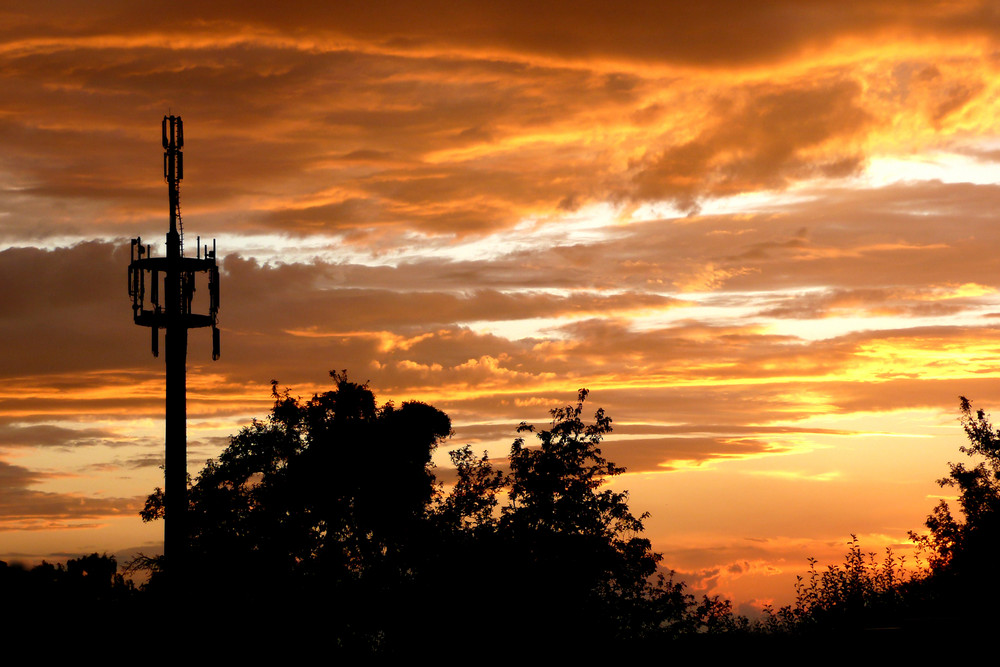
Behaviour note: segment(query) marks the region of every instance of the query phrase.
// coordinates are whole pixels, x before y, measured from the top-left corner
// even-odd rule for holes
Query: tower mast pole
[[[183,123],[179,116],[169,115],[162,119],[162,143],[164,150],[164,177],[168,185],[170,224],[166,239],[166,257],[150,257],[150,246],[144,246],[140,237],[132,240],[128,280],[134,320],[137,325],[150,327],[153,356],[159,356],[159,329],[165,329],[166,355],[164,526],[164,556],[171,589],[180,594],[189,580],[191,557],[189,551],[191,525],[188,514],[186,431],[186,365],[188,328],[212,327],[212,360],[220,357],[220,337],[217,325],[219,305],[219,275],[214,240],[210,251],[205,245],[203,257],[199,239],[194,257],[184,257],[183,228],[180,210],[179,184],[183,177]],[[208,313],[193,313],[193,299],[196,275],[208,274]]]
[[[186,580],[187,548],[187,466],[186,439],[186,376],[187,328],[182,263],[182,223],[180,219],[179,184],[183,176],[183,125],[180,117],[169,116],[163,119],[163,139],[165,168],[170,210],[170,226],[166,238],[167,260],[165,285],[165,356],[166,378],[165,433],[165,516],[164,555],[173,580]]]

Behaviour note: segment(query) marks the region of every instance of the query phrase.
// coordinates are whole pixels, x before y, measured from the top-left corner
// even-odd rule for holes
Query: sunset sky
[[[581,386],[615,421],[604,453],[629,469],[619,480],[664,562],[700,592],[730,596],[742,610],[788,600],[809,555],[834,563],[854,532],[866,550],[911,553],[906,537],[947,492],[934,483],[959,456],[958,395],[987,410],[1000,407],[1000,131],[1000,8],[995,2],[832,0],[653,2],[622,9],[598,2],[170,2],[7,2],[0,13],[0,559],[34,561],[101,551],[126,556],[162,548],[162,525],[142,525],[137,513],[145,495],[162,482],[164,367],[150,355],[149,330],[133,325],[126,283],[130,237],[141,235],[160,256],[169,219],[160,145],[160,119],[169,112],[184,117],[186,141],[181,201],[187,245],[216,237],[222,270],[222,359],[212,363],[210,334],[191,332],[188,369],[189,459],[193,475],[250,419],[267,415],[272,377],[301,397],[327,389],[332,368],[368,383],[380,399],[427,401],[451,415],[456,434],[435,459],[466,443],[503,458],[521,420],[544,424],[550,408],[572,402]]]

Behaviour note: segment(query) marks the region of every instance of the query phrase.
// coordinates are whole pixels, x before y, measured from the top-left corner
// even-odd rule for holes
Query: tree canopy
[[[136,627],[173,627],[179,632],[203,622],[221,637],[258,631],[285,642],[265,649],[279,655],[313,646],[320,636],[334,652],[403,654],[437,636],[454,652],[482,651],[491,632],[518,647],[540,647],[587,656],[625,651],[763,647],[790,648],[800,642],[851,637],[893,646],[923,636],[930,627],[942,637],[991,624],[998,585],[992,575],[1000,540],[1000,430],[962,397],[961,419],[969,444],[960,448],[974,463],[953,463],[940,485],[957,489],[958,517],[943,500],[927,519],[927,533],[910,535],[930,558],[927,571],[915,573],[889,550],[880,562],[852,536],[843,564],[817,571],[815,559],[797,585],[795,604],[766,611],[759,622],[734,614],[729,600],[704,597],[700,604],[658,566],[660,559],[642,533],[646,514],[634,515],[615,479],[625,470],[605,458],[600,445],[613,426],[601,408],[590,421],[583,419],[587,390],[580,390],[576,404],[553,409],[547,428],[521,423],[507,457],[492,459],[467,445],[449,452],[453,467],[438,481],[431,454],[452,435],[450,418],[438,409],[420,402],[378,404],[368,386],[349,381],[345,373],[331,373],[335,388],[304,401],[273,384],[271,414],[242,429],[190,484],[190,546],[193,563],[181,613],[161,617],[164,579],[155,574],[141,594],[118,572],[114,557],[93,555],[28,570],[0,562],[0,583],[13,602],[11,618],[26,627],[24,612],[57,607],[78,613],[77,631],[90,632],[108,613],[125,614]],[[158,488],[148,499],[142,517],[151,520],[163,517],[163,494]]]
[[[369,387],[349,381],[344,373],[331,373],[335,388],[304,401],[271,384],[274,404],[269,416],[242,429],[218,458],[207,462],[190,489],[191,551],[202,589],[234,599],[268,599],[274,604],[322,599],[341,642],[375,642],[383,648],[406,643],[427,632],[433,622],[449,625],[457,637],[468,637],[499,618],[520,618],[536,639],[565,640],[599,631],[611,641],[632,638],[678,623],[692,601],[678,584],[656,577],[659,558],[642,534],[644,517],[630,512],[627,492],[611,488],[606,482],[624,471],[601,455],[600,442],[611,430],[611,418],[598,409],[591,424],[582,419],[587,390],[580,390],[576,404],[552,410],[550,427],[539,430],[523,422],[503,466],[467,446],[451,452],[455,480],[446,485],[435,478],[430,455],[451,433],[451,421],[443,412],[420,402],[378,405]],[[143,517],[148,520],[162,517],[162,494],[159,489],[148,498]]]
[[[984,409],[973,409],[971,401],[963,396],[960,400],[961,422],[969,443],[959,450],[973,460],[972,466],[962,462],[949,463],[949,475],[937,481],[941,487],[956,489],[960,516],[955,516],[947,500],[941,500],[926,520],[927,533],[922,534],[910,533],[911,538],[927,553],[931,573],[924,584],[923,591],[928,603],[968,619],[993,617],[992,602],[1000,591],[995,575],[996,559],[1000,551],[1000,431],[993,426]]]
[[[272,384],[274,407],[265,421],[256,420],[240,431],[217,459],[209,460],[191,487],[189,516],[192,557],[207,586],[240,589],[253,582],[255,594],[293,590],[316,584],[360,577],[368,570],[391,562],[407,549],[437,491],[429,466],[432,449],[451,432],[450,420],[443,412],[420,402],[378,405],[368,387],[348,381],[345,374],[332,373],[336,388],[303,401]],[[162,492],[158,489],[147,501],[144,517],[148,520],[162,516]]]
[[[649,633],[681,612],[681,608],[667,610],[662,603],[668,599],[680,605],[671,586],[651,583],[661,557],[652,551],[649,540],[640,536],[647,513],[634,517],[628,505],[628,492],[608,488],[607,481],[625,471],[605,458],[600,448],[601,439],[612,431],[612,420],[599,408],[591,424],[583,422],[583,406],[589,392],[580,389],[576,405],[552,409],[550,428],[537,431],[533,426],[522,422],[516,430],[522,434],[535,434],[537,446],[530,446],[522,436],[515,440],[509,454],[509,473],[505,483],[509,502],[502,508],[497,530],[510,551],[511,571],[522,583],[518,589],[531,593],[528,610],[547,610],[537,614],[564,633],[587,634],[614,629],[622,640]]]

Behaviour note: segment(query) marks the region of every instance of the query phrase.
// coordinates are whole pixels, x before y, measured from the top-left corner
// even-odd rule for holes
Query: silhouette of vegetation
[[[809,569],[806,575],[797,577],[795,603],[776,610],[769,606],[764,609],[763,630],[769,632],[788,632],[799,633],[818,631],[860,630],[871,627],[891,625],[905,608],[907,585],[919,579],[919,573],[905,567],[905,557],[898,557],[887,547],[885,557],[879,562],[874,552],[863,552],[857,536],[852,534],[843,564],[829,566],[822,572],[817,569],[817,559],[809,558]]]
[[[137,603],[138,593],[133,584],[119,573],[116,560],[113,556],[93,554],[68,560],[66,564],[53,564],[45,561],[31,568],[15,563],[0,562],[0,595],[3,601],[0,607],[0,624],[9,632],[34,632],[43,627],[42,621],[55,618],[70,619],[77,628],[88,630],[110,616],[114,612],[130,609]]]
[[[930,554],[930,576],[915,572],[890,550],[880,560],[852,535],[843,563],[818,570],[816,560],[797,582],[795,603],[778,609],[766,608],[760,621],[734,614],[730,601],[716,597],[696,598],[658,568],[660,557],[642,535],[645,515],[632,514],[626,493],[607,483],[625,471],[602,455],[601,440],[612,431],[611,419],[599,408],[590,423],[583,419],[587,390],[581,390],[576,404],[554,409],[547,429],[522,423],[503,466],[465,446],[449,453],[455,476],[447,487],[435,479],[430,455],[451,433],[450,419],[436,408],[417,402],[378,405],[369,387],[348,381],[346,373],[331,373],[335,389],[303,401],[271,384],[274,403],[270,416],[243,429],[217,459],[209,461],[190,487],[191,545],[199,578],[196,588],[212,599],[264,609],[323,609],[294,624],[319,623],[340,650],[382,653],[402,652],[446,623],[451,644],[468,650],[480,645],[482,629],[518,618],[518,642],[534,645],[587,647],[586,651],[652,648],[681,640],[691,648],[714,642],[782,641],[833,633],[865,633],[880,628],[915,630],[940,601],[954,602],[940,583],[986,565],[981,549],[994,552],[996,509],[1000,504],[1000,434],[963,399],[963,424],[972,444],[963,451],[986,459],[971,469],[955,463],[943,485],[958,486],[965,522],[955,521],[944,502],[928,519],[929,535],[915,537]],[[142,516],[148,520],[162,516],[162,494],[158,489],[148,500]],[[160,561],[146,558],[145,564],[155,571]],[[155,573],[148,589],[156,592]]]
[[[931,567],[940,575],[980,572],[986,572],[997,555],[1000,544],[1000,433],[992,425],[982,408],[973,412],[971,401],[961,396],[961,421],[970,444],[959,448],[961,452],[975,459],[977,464],[970,468],[963,463],[949,463],[950,475],[937,481],[941,487],[958,489],[958,504],[965,520],[956,519],[952,514],[947,501],[942,499],[926,522],[928,534],[920,535],[911,532],[911,537],[927,551]]]
[[[942,499],[926,520],[927,533],[908,533],[926,559],[926,567],[909,570],[904,561],[888,550],[884,560],[878,563],[873,553],[864,554],[853,535],[843,564],[818,573],[813,558],[806,578],[798,577],[796,603],[778,610],[768,608],[757,630],[777,634],[795,634],[823,632],[892,630],[900,642],[932,633],[938,636],[952,632],[966,632],[990,623],[995,616],[994,604],[1000,589],[995,576],[995,561],[1000,549],[1000,434],[983,410],[973,410],[970,400],[960,397],[961,423],[970,443],[959,450],[973,459],[973,464],[949,463],[949,475],[937,481],[941,487],[957,489],[957,501],[962,517],[953,516],[949,503]]]
[[[258,632],[300,640],[322,636],[332,651],[390,655],[407,653],[433,636],[444,636],[451,650],[470,655],[484,647],[487,632],[502,632],[509,643],[590,657],[610,652],[693,651],[759,648],[784,650],[838,637],[895,647],[909,646],[929,633],[942,636],[991,623],[997,586],[991,567],[1000,545],[1000,432],[962,397],[962,423],[970,444],[961,448],[975,463],[953,463],[941,486],[956,489],[960,518],[942,501],[928,518],[926,534],[910,534],[928,557],[928,568],[915,571],[889,549],[882,558],[865,552],[852,534],[843,562],[820,570],[814,558],[797,582],[795,603],[776,609],[768,606],[758,621],[734,613],[729,599],[694,596],[659,567],[660,557],[642,534],[647,514],[634,515],[628,505],[628,493],[609,483],[625,471],[602,455],[601,440],[612,431],[612,420],[599,408],[590,422],[583,418],[586,390],[580,390],[576,404],[551,410],[551,423],[541,430],[523,422],[503,463],[464,446],[449,453],[454,468],[446,484],[435,480],[432,453],[451,435],[451,421],[442,411],[420,402],[378,405],[370,389],[333,372],[334,389],[302,401],[272,383],[273,408],[265,420],[252,422],[190,483],[190,547],[194,563],[191,596],[175,629],[209,622],[218,634]],[[161,557],[138,556],[125,570],[149,569],[150,581],[139,590],[119,572],[115,558],[95,553],[60,565],[45,563],[30,569],[0,562],[0,586],[5,598],[5,621],[17,628],[54,609],[76,616],[77,630],[97,631],[105,618],[120,617],[142,626],[165,610]],[[158,488],[148,499],[141,515],[146,521],[163,517],[163,493]]]
[[[324,610],[312,620],[323,623],[341,649],[392,653],[423,639],[446,621],[453,645],[475,645],[485,627],[519,618],[519,641],[565,646],[599,636],[606,648],[642,638],[665,638],[710,629],[711,605],[697,606],[681,584],[658,572],[659,557],[641,534],[645,517],[631,514],[627,492],[611,489],[605,482],[625,471],[604,458],[599,445],[611,428],[611,419],[598,409],[591,424],[582,419],[587,390],[580,390],[577,405],[553,409],[550,427],[542,431],[522,422],[503,471],[467,446],[450,453],[456,476],[447,493],[433,475],[431,453],[452,431],[448,416],[420,402],[378,405],[369,387],[348,381],[345,373],[331,373],[336,388],[303,402],[272,384],[274,406],[268,418],[244,428],[217,459],[209,461],[190,487],[190,547],[199,578],[194,587],[214,599],[275,609],[305,606]],[[162,516],[163,496],[158,488],[148,499],[142,516],[149,521]],[[155,571],[148,588],[157,589]]]
[[[426,546],[426,512],[436,492],[429,461],[434,447],[450,433],[450,420],[443,412],[419,402],[378,405],[368,387],[349,382],[344,374],[332,373],[337,388],[302,402],[271,383],[275,404],[266,421],[255,421],[240,432],[217,459],[209,460],[190,488],[189,532],[191,555],[197,580],[192,588],[229,601],[244,600],[278,605],[290,601],[318,601],[333,595],[353,601],[352,615],[363,623],[362,602],[376,600],[379,589],[396,588],[409,576],[410,564],[419,559],[415,552]],[[149,521],[162,516],[162,492],[159,488],[148,499],[142,517]],[[150,587],[158,585],[154,574]]]
[[[522,422],[516,432],[535,435],[536,446],[518,437],[510,449],[507,474],[495,470],[485,456],[476,460],[467,446],[451,455],[458,468],[458,482],[434,510],[466,561],[481,564],[502,590],[513,593],[498,604],[503,614],[524,620],[524,640],[542,641],[530,633],[537,631],[564,642],[599,635],[608,643],[625,642],[662,633],[674,634],[693,629],[692,598],[668,577],[655,577],[660,556],[652,551],[649,540],[640,536],[646,515],[635,517],[628,508],[628,493],[607,488],[607,480],[625,471],[603,457],[599,444],[612,429],[610,418],[600,408],[589,425],[582,418],[587,391],[580,390],[577,404],[551,410],[551,427],[536,432],[534,427]],[[500,505],[496,494],[506,492],[506,502]]]
[[[964,463],[949,463],[949,475],[937,481],[941,487],[957,489],[957,503],[963,518],[955,518],[947,501],[943,499],[926,519],[927,532],[923,534],[911,532],[910,536],[927,555],[930,572],[912,603],[928,614],[931,610],[943,617],[942,621],[957,626],[986,623],[995,616],[994,602],[1000,592],[1000,587],[996,575],[996,560],[1000,552],[1000,431],[994,428],[984,410],[973,410],[971,401],[963,396],[960,400],[961,422],[970,444],[959,449],[973,460],[971,468]]]

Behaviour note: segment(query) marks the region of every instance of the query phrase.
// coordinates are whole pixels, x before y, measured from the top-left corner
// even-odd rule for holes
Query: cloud
[[[783,295],[775,299],[775,306],[762,311],[761,316],[801,319],[813,319],[843,315],[849,316],[894,317],[939,317],[960,313],[976,306],[978,295],[966,298],[955,288],[928,286],[918,289],[880,288],[831,290],[818,293],[806,293]]]
[[[170,12],[143,12],[126,3],[112,2],[82,14],[70,2],[64,9],[65,20],[55,25],[34,13],[29,5],[16,2],[7,6],[5,16],[8,34],[20,36],[28,44],[39,37],[71,39],[94,35],[107,39],[107,26],[113,25],[119,34],[154,40],[173,33],[188,35],[191,43],[226,33],[237,43],[273,40],[314,48],[334,39],[371,44],[378,48],[417,53],[449,48],[491,53],[527,53],[565,59],[635,59],[641,61],[689,63],[712,67],[758,64],[836,43],[840,38],[851,37],[869,42],[874,38],[908,33],[917,36],[944,34],[967,39],[991,35],[997,19],[987,3],[974,2],[945,5],[938,3],[785,1],[745,7],[717,0],[693,6],[679,3],[647,3],[632,5],[625,11],[613,11],[602,5],[582,5],[560,1],[539,5],[521,2],[456,6],[450,3],[432,2],[417,8],[406,2],[393,1],[374,7],[359,5],[317,7],[309,2],[294,2],[281,9],[260,2],[242,3],[218,2],[210,5],[181,2]]]
[[[187,118],[187,172],[181,201],[215,233],[278,231],[297,234],[331,233],[355,244],[418,230],[430,236],[482,236],[533,219],[555,221],[587,204],[609,201],[639,203],[668,198],[693,211],[702,199],[854,174],[872,155],[952,141],[960,129],[993,127],[988,63],[978,51],[958,48],[988,38],[992,14],[971,4],[953,8],[837,5],[783,2],[740,10],[652,5],[623,13],[560,5],[530,8],[535,20],[523,24],[515,10],[477,6],[426,14],[404,4],[392,10],[302,10],[279,15],[262,6],[214,6],[157,15],[113,3],[83,14],[67,6],[56,25],[23,8],[6,10],[6,32],[0,32],[0,129],[6,141],[0,171],[9,187],[0,199],[5,235],[15,240],[119,235],[162,219],[164,207],[155,123],[169,109]],[[901,53],[872,54],[870,43],[889,39]],[[560,21],[539,32],[547,16]],[[601,31],[587,23],[600,17]]]
[[[424,391],[455,406],[495,390],[520,399],[586,385],[622,392],[659,392],[675,382],[668,409],[684,412],[682,394],[702,391],[756,393],[755,411],[763,401],[794,405],[779,396],[791,377],[823,383],[824,391],[859,376],[890,348],[936,350],[921,371],[912,352],[898,371],[932,386],[931,368],[943,351],[969,345],[986,329],[957,324],[953,318],[988,309],[994,298],[989,282],[993,225],[973,208],[996,197],[992,186],[932,184],[924,188],[896,186],[873,193],[818,191],[828,206],[817,216],[806,202],[787,205],[779,215],[718,216],[633,223],[612,236],[566,246],[519,249],[487,259],[404,260],[392,266],[332,263],[265,265],[233,255],[223,258],[223,361],[210,365],[200,332],[191,333],[192,414],[241,414],[268,409],[267,381],[274,376],[287,383],[322,386],[328,368],[349,368],[368,375],[379,390],[418,399]],[[89,243],[50,251],[17,247],[1,252],[0,324],[7,344],[0,353],[9,388],[0,398],[5,418],[41,420],[78,410],[155,418],[162,412],[162,374],[148,352],[148,332],[130,325],[122,276],[126,261],[119,246]],[[937,319],[940,329],[915,328],[811,341],[773,331],[785,320],[826,319],[845,316]],[[670,278],[685,273],[707,255],[725,271],[743,270],[718,284],[710,294],[680,296]],[[902,211],[922,201],[933,212],[917,217]],[[644,410],[642,400],[621,399],[629,411]],[[522,339],[503,332],[512,322],[523,328]],[[960,234],[948,223],[960,217],[966,223]],[[80,276],[87,276],[87,290],[78,289]]]
[[[855,81],[834,81],[787,88],[766,87],[741,91],[741,99],[720,99],[715,104],[712,124],[691,141],[670,147],[639,162],[635,167],[633,197],[645,200],[676,199],[684,208],[695,209],[699,197],[726,195],[763,189],[781,189],[792,179],[843,177],[856,172],[861,164],[861,156],[844,151],[834,141],[842,144],[862,133],[873,120],[859,105],[861,88]],[[826,147],[832,142],[836,147],[832,153]]]
[[[101,445],[119,446],[133,443],[132,437],[125,438],[109,429],[97,429],[93,428],[75,429],[43,424],[29,425],[0,424],[0,447],[71,447]]]
[[[13,530],[49,530],[55,528],[68,528],[81,525],[90,525],[85,522],[137,512],[139,503],[137,498],[98,498],[75,494],[34,491],[29,488],[43,480],[48,475],[0,460],[0,518],[0,531]]]
[[[680,466],[699,465],[709,461],[736,459],[763,454],[774,454],[791,449],[771,440],[764,432],[753,438],[710,438],[694,435],[683,437],[631,439],[619,441],[612,436],[602,449],[607,458],[624,467],[629,473],[662,472],[673,470]],[[699,429],[692,426],[692,431],[697,433]]]

